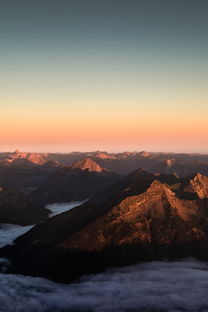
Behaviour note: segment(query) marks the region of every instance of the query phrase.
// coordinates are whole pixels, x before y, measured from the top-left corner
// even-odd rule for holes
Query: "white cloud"
[[[12,243],[17,237],[22,235],[31,229],[34,225],[24,226],[17,225],[13,224],[0,224],[0,248],[8,244],[12,244]],[[70,210],[75,207],[80,205],[85,201],[76,201],[78,202],[62,203],[55,203],[47,206],[45,207],[52,211],[51,212],[50,217],[54,216],[63,212]]]
[[[146,312],[177,312],[181,311],[194,312],[208,312],[208,264],[191,260],[182,262],[156,262],[148,263],[122,268],[109,270],[105,273],[83,277],[79,283],[68,285],[58,284],[42,278],[35,278],[18,275],[12,275],[0,274],[0,312],[76,312],[80,311],[93,312]]]
[[[51,215],[50,213],[49,217],[52,217],[56,215],[67,211],[80,205],[86,201],[86,200],[82,201],[78,201],[67,203],[55,203],[47,205],[46,208],[50,210],[51,211]]]
[[[18,236],[22,235],[26,232],[30,230],[33,226],[34,225],[24,226],[9,224],[0,224],[0,248],[8,244],[11,244]]]

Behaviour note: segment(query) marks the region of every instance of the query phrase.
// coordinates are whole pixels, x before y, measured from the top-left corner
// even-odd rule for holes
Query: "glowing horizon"
[[[78,150],[83,151],[98,150],[115,151],[136,150],[208,153],[207,139],[208,135],[208,43],[206,39],[208,28],[208,4],[204,1],[184,1],[169,3],[162,1],[160,3],[128,0],[97,2],[92,0],[80,1],[53,0],[48,7],[46,2],[40,3],[21,1],[1,4],[0,17],[0,38],[1,42],[0,57],[1,74],[0,79],[1,122],[0,127],[0,150],[15,150],[16,148],[27,151],[61,152]]]

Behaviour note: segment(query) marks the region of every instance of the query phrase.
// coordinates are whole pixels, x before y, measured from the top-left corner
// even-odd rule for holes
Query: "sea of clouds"
[[[6,270],[8,263],[6,259],[0,259],[0,302],[0,312],[113,312],[208,312],[208,264],[191,259],[180,262],[157,262],[145,263],[117,269],[111,269],[101,274],[84,276],[79,283],[65,285],[63,284],[58,284],[43,278],[36,278],[27,276],[8,274],[3,274]],[[17,237],[29,230],[32,226],[22,226],[7,224],[0,224],[0,247],[10,243]],[[82,202],[72,202],[74,203],[48,205],[48,207],[52,212],[50,216],[69,210],[79,205]]]
[[[58,284],[42,278],[36,278],[25,276],[0,274],[0,312],[78,312],[82,311],[89,312],[146,312],[174,312],[178,311],[197,312],[208,312],[208,264],[191,260],[181,262],[156,262],[140,264],[133,266],[109,270],[101,274],[87,276],[83,277],[79,283],[68,285]]]

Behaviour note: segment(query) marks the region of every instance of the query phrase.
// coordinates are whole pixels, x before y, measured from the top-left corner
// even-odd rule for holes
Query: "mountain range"
[[[39,276],[43,276],[61,282],[73,281],[83,274],[94,273],[109,267],[126,265],[146,260],[170,259],[190,256],[207,259],[208,255],[208,178],[199,173],[193,174],[184,178],[180,178],[175,174],[150,174],[143,169],[139,169],[134,172],[120,179],[112,185],[100,191],[85,203],[80,206],[38,224],[28,232],[16,240],[14,246],[8,246],[2,249],[0,255],[11,259],[11,265],[8,272]]]
[[[87,199],[91,197],[97,192],[102,189],[112,184],[120,178],[120,175],[112,172],[102,167],[97,163],[91,159],[87,158],[76,162],[69,166],[60,168],[53,173],[48,180],[35,190],[31,192],[28,196],[31,200],[41,202],[41,204],[48,204],[56,202],[66,202],[83,200]]]
[[[24,168],[34,166],[38,167],[41,171],[42,167],[40,166],[50,161],[58,166],[69,166],[78,161],[88,158],[93,160],[101,166],[113,172],[123,175],[128,174],[138,168],[143,168],[149,172],[160,173],[170,173],[175,172],[180,177],[184,177],[190,175],[195,172],[199,172],[205,175],[208,175],[208,155],[199,154],[171,153],[156,153],[143,151],[138,152],[109,153],[100,151],[90,152],[52,153],[28,153],[17,150],[12,153],[0,153],[0,166],[15,166]]]

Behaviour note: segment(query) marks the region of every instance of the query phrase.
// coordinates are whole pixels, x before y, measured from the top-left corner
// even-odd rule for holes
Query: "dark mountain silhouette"
[[[68,167],[64,167],[56,171],[50,178],[48,182],[42,185],[36,190],[30,193],[30,199],[46,204],[57,202],[66,202],[86,199],[90,197],[100,190],[108,186],[118,180],[120,176],[107,170],[103,168],[93,160],[88,158],[83,160],[78,161]]]
[[[33,203],[29,201],[21,194],[17,192],[8,189],[4,187],[0,187],[0,223],[10,223],[14,224],[25,225],[34,224],[46,218],[49,212],[49,211],[42,206],[38,205],[34,205]]]
[[[208,200],[206,196],[207,178],[198,174],[187,178],[186,183],[190,184],[194,181],[194,196],[187,197],[187,189],[184,190],[185,195],[183,196],[183,188],[177,187],[184,183],[184,179],[179,179],[173,174],[167,175],[151,174],[141,169],[121,179],[115,184],[96,194],[92,199],[80,206],[37,225],[23,236],[17,239],[15,245],[1,250],[1,256],[9,257],[11,261],[9,272],[20,273],[47,277],[59,281],[71,281],[83,274],[96,272],[107,267],[125,265],[139,261],[190,256],[208,258]]]
[[[0,163],[0,181],[2,185],[11,189],[25,193],[29,193],[33,190],[49,180],[51,175],[59,169],[61,165],[54,161],[48,161],[41,165],[35,164],[27,159],[19,159],[9,163]]]

